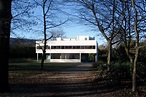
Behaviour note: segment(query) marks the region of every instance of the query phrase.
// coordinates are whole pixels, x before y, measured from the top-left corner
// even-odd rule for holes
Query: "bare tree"
[[[116,43],[118,41],[114,41],[114,39],[117,35],[119,32],[118,26],[116,26],[116,18],[117,20],[120,16],[114,12],[116,12],[117,3],[116,0],[70,0],[73,2],[77,2],[79,5],[79,10],[80,14],[77,16],[81,19],[85,21],[86,21],[87,24],[90,24],[91,27],[95,29],[97,30],[95,31],[99,30],[102,35],[106,40],[108,45],[108,51],[107,64],[111,64],[111,57],[112,45]]]
[[[133,93],[136,89],[136,69],[138,61],[138,57],[140,48],[141,48],[139,44],[140,40],[143,36],[145,31],[146,26],[146,7],[145,9],[146,2],[143,0],[136,1],[134,0],[111,0],[113,1],[105,0],[70,0],[78,3],[83,6],[79,8],[81,13],[80,15],[82,19],[86,20],[88,22],[94,26],[94,27],[98,27],[99,30],[108,43],[108,62],[106,63],[110,64],[110,54],[111,48],[113,43],[117,43],[119,40],[124,42],[126,52],[133,66],[133,67],[132,89]],[[132,41],[133,39],[135,42],[135,46],[131,45]]]
[[[66,37],[65,34],[66,33],[62,30],[58,30],[60,29],[56,30],[52,30],[51,29],[50,34],[54,36],[50,39],[52,40],[56,40],[57,37],[63,38]]]
[[[138,59],[140,47],[139,42],[140,42],[139,35],[140,37],[140,33],[138,29],[138,22],[139,24],[138,13],[139,15],[137,8],[136,9],[136,4],[135,0],[131,0],[132,4],[132,6],[134,13],[134,25],[135,39],[136,40],[135,47],[135,54],[133,66],[133,72],[132,85],[132,92],[135,92],[136,90],[136,72]],[[145,17],[146,19],[146,16]]]
[[[12,17],[11,10],[11,4],[12,0],[0,0],[0,58],[1,56],[0,61],[0,92],[6,92],[10,90],[9,86],[8,73],[9,56],[9,45],[10,35],[11,21]]]
[[[117,11],[117,14],[120,14],[122,18],[117,21],[120,28],[119,38],[121,39],[120,43],[124,43],[124,47],[127,55],[129,59],[131,64],[133,63],[133,54],[129,51],[131,51],[131,47],[132,39],[134,36],[133,32],[133,28],[132,26],[133,24],[132,17],[133,19],[132,14],[133,14],[131,9],[131,5],[129,1],[125,0],[126,1],[122,0],[121,1],[120,3],[119,1],[119,5],[121,5],[119,9],[116,9],[121,11]]]
[[[32,26],[36,25],[38,23],[32,19],[34,19],[33,13],[35,12],[33,10],[35,6],[34,2],[33,2],[30,0],[25,1],[23,0],[13,0],[12,3],[12,12],[13,16],[11,30],[11,36],[15,37],[24,38],[26,34],[26,31],[28,35],[29,34],[30,34],[29,32],[31,31],[32,33]],[[25,34],[23,35],[22,36],[23,31]]]
[[[58,7],[60,3],[58,0],[42,0],[40,1],[34,0],[37,6],[38,7],[42,10],[40,10],[42,13],[41,18],[43,19],[40,19],[40,22],[43,26],[42,25],[43,29],[44,30],[40,30],[43,32],[43,38],[44,36],[43,41],[44,44],[43,51],[41,65],[41,69],[43,69],[43,66],[46,54],[46,46],[47,40],[51,39],[53,36],[52,34],[49,38],[47,35],[48,32],[50,32],[50,30],[54,28],[64,24],[66,21],[67,23],[67,20],[61,21],[57,18],[56,19],[56,14],[59,13],[60,9],[58,9]]]
[[[123,7],[123,13],[120,15],[124,17],[124,19],[122,21],[121,26],[120,24],[121,28],[122,36],[124,42],[125,48],[125,50],[130,60],[131,65],[132,63],[133,68],[132,85],[132,91],[135,92],[136,90],[136,70],[138,61],[139,51],[141,47],[139,44],[141,38],[143,38],[144,32],[146,28],[145,23],[146,17],[145,2],[142,0],[137,1],[133,0],[130,1],[126,0],[121,0]],[[135,42],[135,46],[131,45],[132,41],[133,39]]]

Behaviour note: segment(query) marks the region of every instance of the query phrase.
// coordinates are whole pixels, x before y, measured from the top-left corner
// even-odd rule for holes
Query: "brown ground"
[[[87,63],[86,64],[82,64],[77,66],[76,67],[67,69],[63,71],[49,72],[45,72],[35,75],[29,75],[29,73],[27,78],[20,75],[19,76],[18,78],[10,78],[11,93],[6,93],[0,94],[0,97],[53,97],[51,96],[60,97],[146,97],[146,91],[143,90],[143,91],[135,93],[131,93],[131,89],[129,88],[124,89],[122,88],[118,88],[105,85],[107,84],[102,80],[94,80],[98,78],[98,74],[100,74],[96,71],[92,70],[91,65],[92,64]]]

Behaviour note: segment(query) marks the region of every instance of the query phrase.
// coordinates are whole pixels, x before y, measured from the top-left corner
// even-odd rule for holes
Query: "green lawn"
[[[44,63],[44,70],[40,70],[40,63],[9,63],[9,77],[12,78],[19,78],[17,79],[22,78],[26,78],[30,76],[34,76],[40,74],[47,73],[45,72],[59,71],[64,70],[64,69],[73,67],[81,63]]]
[[[41,64],[39,63],[9,63],[9,69],[10,71],[17,70],[40,70],[40,68]],[[44,63],[44,70],[49,71],[56,71],[61,70],[75,66],[81,63]]]

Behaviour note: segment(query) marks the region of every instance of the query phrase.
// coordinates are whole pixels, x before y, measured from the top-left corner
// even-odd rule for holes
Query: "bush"
[[[112,52],[112,61],[117,61],[117,60],[121,62],[125,62],[130,60],[129,59],[126,53],[124,45],[122,45],[117,48],[115,48]]]
[[[137,80],[139,83],[143,83],[146,84],[146,64],[144,63],[138,63],[137,68]]]
[[[93,68],[95,68],[100,71],[103,71],[107,69],[107,64],[106,64],[102,61],[96,61],[98,62],[94,62],[92,65]]]
[[[91,65],[95,68],[100,71],[101,71],[100,73],[101,77],[108,79],[109,84],[112,85],[117,85],[119,86],[130,81],[131,83],[132,79],[133,67],[130,62],[115,62],[111,63],[111,65],[110,66],[105,64],[103,61],[99,61],[95,62]],[[146,85],[146,64],[142,62],[141,62],[137,64],[137,82],[142,85]]]
[[[92,62],[92,67],[95,68],[99,67],[99,66],[104,64],[104,62],[102,61],[98,61],[93,63]]]
[[[114,62],[116,63],[112,63],[108,72],[107,71],[107,76],[110,80],[111,83],[115,85],[122,85],[120,84],[124,81],[125,83],[127,80],[131,80],[132,76],[131,71],[132,70],[131,65],[129,62],[124,62],[122,63],[118,62]]]

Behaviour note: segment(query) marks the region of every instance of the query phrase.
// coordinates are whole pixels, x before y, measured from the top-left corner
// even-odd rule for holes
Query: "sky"
[[[76,38],[78,36],[94,36],[98,43],[98,45],[106,44],[106,42],[104,38],[100,35],[98,34],[101,32],[97,31],[95,32],[91,30],[92,29],[88,26],[84,26],[86,25],[80,23],[75,20],[75,21],[73,20],[71,21],[70,21],[56,28],[53,29],[59,29],[63,30],[64,33],[65,31],[65,36],[68,38]],[[41,39],[43,35],[42,36],[42,32],[40,35],[40,32],[34,32],[32,31],[28,32],[20,30],[15,31],[20,33],[17,33],[17,36],[14,35],[11,35],[11,37],[16,37],[18,36],[19,37],[31,39]],[[40,15],[41,13],[41,12],[40,8],[39,8],[35,9],[36,14],[35,12],[35,14]],[[40,25],[37,26],[32,28],[35,29],[44,28]],[[59,15],[60,17],[65,18],[66,18],[66,17],[60,14]],[[69,11],[71,11],[67,9],[67,8],[65,9]]]
[[[97,32],[90,30],[92,29],[82,24],[78,24],[74,22],[70,23],[68,23],[54,29],[60,29],[64,32],[65,32],[66,39],[67,38],[76,38],[78,36],[91,36],[95,37],[96,41],[97,39],[98,45],[105,45],[106,43],[105,39],[101,36],[103,35],[99,35],[100,33],[98,30]],[[23,33],[22,35],[27,38],[27,37],[33,39],[35,37],[37,37],[39,39],[42,37],[42,34],[38,33],[39,34],[35,33],[37,34],[32,33],[28,34]],[[40,38],[39,37],[40,35]]]
[[[56,28],[53,29],[58,29],[56,30],[60,29],[64,32],[65,32],[66,39],[67,38],[76,38],[78,36],[88,36],[95,37],[96,41],[97,39],[98,45],[106,45],[106,41],[102,36],[99,31],[95,32],[96,31],[92,31],[90,27],[86,26],[83,24],[78,24],[75,22],[71,22],[64,24]],[[32,33],[27,36],[30,38],[32,38],[37,37],[39,40],[39,35],[41,39],[42,35],[43,34],[37,33],[39,34],[35,33],[37,34]]]
[[[64,31],[67,38],[76,38],[76,36],[91,36],[95,37],[96,41],[97,39],[98,45],[106,44],[106,42],[104,38],[100,35],[97,34],[101,33],[99,31],[97,32],[90,30],[92,29],[82,24],[70,23],[70,26],[66,26],[68,25],[62,27],[63,31]]]

